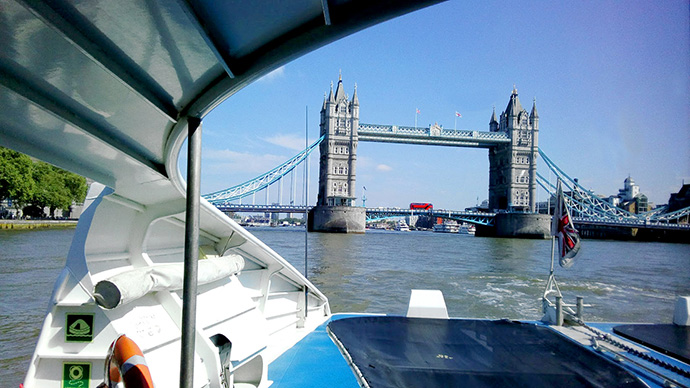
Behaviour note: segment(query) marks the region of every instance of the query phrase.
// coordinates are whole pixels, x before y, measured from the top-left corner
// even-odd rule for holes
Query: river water
[[[548,275],[551,241],[485,238],[466,235],[419,232],[367,231],[364,235],[327,234],[313,233],[308,235],[308,277],[329,298],[333,312],[363,312],[405,314],[411,289],[439,289],[443,291],[450,316],[460,317],[540,319],[540,299]],[[681,295],[690,295],[690,245],[680,244],[583,240],[583,246],[574,265],[569,269],[556,268],[556,276],[566,301],[573,304],[577,295],[585,297],[585,319],[590,321],[649,322],[671,323],[675,299]],[[74,230],[0,231],[0,386],[18,387],[27,369],[48,303],[54,282],[62,267]],[[281,228],[251,228],[253,233],[303,272],[304,266],[304,229],[285,227]]]

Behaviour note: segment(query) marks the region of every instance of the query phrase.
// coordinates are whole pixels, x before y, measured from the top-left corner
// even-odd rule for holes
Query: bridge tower
[[[324,100],[320,115],[320,134],[325,137],[320,146],[319,190],[317,204],[325,206],[353,206],[355,201],[356,153],[358,140],[357,131],[359,124],[359,104],[356,87],[352,99],[348,101],[348,96],[344,93],[342,79],[340,75],[335,94],[332,85],[328,97],[324,96]]]
[[[364,233],[365,225],[365,208],[354,206],[356,185],[356,153],[358,141],[357,131],[359,124],[359,104],[356,85],[351,101],[345,93],[341,75],[340,77],[334,94],[332,82],[329,94],[325,96],[320,114],[320,134],[325,137],[320,146],[319,188],[317,206],[312,210],[310,230],[329,232]]]
[[[496,118],[495,108],[490,120],[489,127],[491,132],[505,132],[511,140],[510,143],[498,145],[489,149],[490,170],[489,175],[489,209],[524,211],[534,212],[536,208],[536,164],[538,153],[538,125],[539,119],[535,100],[530,114],[521,105],[516,87],[512,92],[506,110],[500,114],[500,121]]]

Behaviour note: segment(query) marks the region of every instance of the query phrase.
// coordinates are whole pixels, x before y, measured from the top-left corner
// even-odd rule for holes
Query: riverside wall
[[[607,225],[585,224],[575,222],[574,226],[582,239],[599,239],[624,241],[657,242],[690,243],[690,228],[676,229],[668,229],[649,227],[634,227]],[[476,236],[487,237],[538,238],[536,239],[550,238],[550,215],[519,213],[498,213],[494,222],[494,226],[487,226],[477,225]]]
[[[76,227],[78,220],[8,220],[0,219],[0,229],[28,229],[51,228],[69,228]]]
[[[690,228],[680,229],[666,229],[646,227],[628,227],[604,225],[583,224],[575,223],[574,225],[583,239],[602,239],[626,241],[655,242],[663,242],[690,243]]]

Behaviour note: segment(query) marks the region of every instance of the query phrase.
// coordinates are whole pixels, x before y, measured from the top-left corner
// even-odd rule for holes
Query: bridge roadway
[[[461,221],[475,224],[492,226],[496,213],[489,213],[438,209],[430,210],[414,210],[395,207],[388,208],[384,207],[366,208],[367,221],[373,221],[388,218],[411,216],[428,216]],[[690,224],[678,224],[640,220],[623,219],[619,220],[601,219],[595,219],[584,217],[573,217],[573,222],[577,225],[594,225],[627,228],[625,227],[676,230],[690,230]],[[307,210],[311,210],[313,206],[295,205],[282,205],[222,204],[217,204],[218,209],[224,212],[287,213],[303,213]]]
[[[357,130],[358,141],[416,144],[447,146],[483,148],[487,148],[512,141],[505,132],[491,132],[460,130],[448,130],[432,124],[429,128],[417,127],[409,127],[392,125],[364,124],[360,123]]]
[[[487,213],[463,211],[445,210],[440,209],[428,210],[378,207],[376,208],[366,208],[366,217],[367,221],[373,221],[387,218],[411,216],[425,216],[438,217],[457,220],[476,224],[487,225],[493,225],[493,220],[496,213]],[[277,204],[269,205],[235,204],[216,204],[216,207],[223,212],[254,212],[259,213],[263,212],[272,213],[303,213],[314,206],[294,205],[281,205]]]

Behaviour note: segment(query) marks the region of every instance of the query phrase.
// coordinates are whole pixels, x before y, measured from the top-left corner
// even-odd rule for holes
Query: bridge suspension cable
[[[574,218],[582,220],[589,220],[599,222],[634,224],[642,224],[659,223],[670,224],[677,223],[680,218],[687,217],[690,213],[690,207],[667,213],[667,206],[649,212],[637,214],[632,213],[613,205],[582,186],[563,171],[539,148],[539,154],[552,173],[561,180],[564,186],[564,192],[565,202]],[[556,186],[543,176],[537,172],[537,183],[551,195],[555,195]]]
[[[280,179],[289,173],[299,164],[304,161],[309,154],[324,140],[325,135],[319,138],[307,148],[279,166],[253,179],[227,189],[203,195],[203,197],[211,203],[217,206],[252,195],[257,192],[266,188]]]

